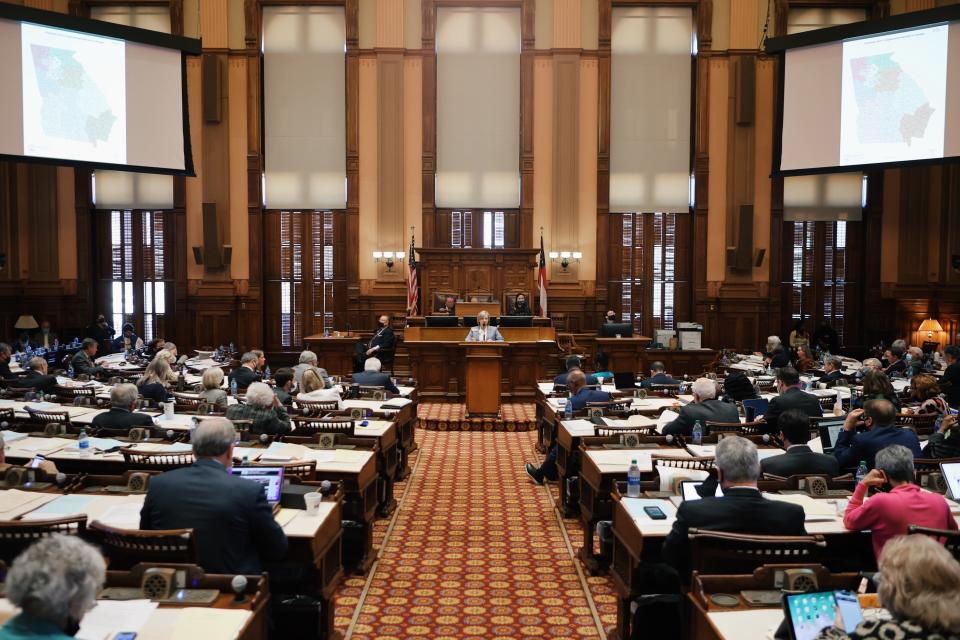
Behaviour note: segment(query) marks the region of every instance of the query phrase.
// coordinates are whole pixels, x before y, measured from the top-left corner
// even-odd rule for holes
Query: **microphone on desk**
[[[321,484],[320,488],[320,492],[323,496],[327,496],[331,494],[333,485],[329,480],[324,480]]]
[[[248,583],[247,578],[243,575],[237,575],[232,578],[230,585],[235,594],[234,601],[236,603],[241,603],[245,601],[244,593]]]
[[[351,325],[348,321],[348,323],[346,323],[347,337],[349,337],[351,332]]]
[[[67,478],[66,474],[62,472],[58,472],[56,475],[55,482],[58,487],[62,487],[65,485]]]
[[[165,434],[167,440],[173,440],[174,438],[174,434],[173,430],[167,430]]]
[[[265,433],[261,434],[260,433],[259,439],[260,443],[265,444],[269,443],[269,435]]]

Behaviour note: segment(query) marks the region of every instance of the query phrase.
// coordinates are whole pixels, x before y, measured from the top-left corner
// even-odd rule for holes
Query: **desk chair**
[[[100,547],[102,552],[109,560],[111,570],[126,570],[141,562],[160,563],[196,564],[198,560],[198,553],[195,543],[192,529],[154,530],[131,530],[115,528],[94,520],[89,526],[86,536]]]
[[[917,525],[909,525],[907,534],[919,534],[928,535],[937,539],[952,554],[954,558],[960,561],[960,532],[952,530],[944,530],[925,527]]]
[[[5,408],[0,410],[0,428],[5,430],[10,429],[15,419],[15,410],[12,408]]]
[[[52,424],[61,425],[67,430],[70,430],[71,422],[69,413],[65,411],[56,411],[38,410],[28,406],[26,410],[29,422],[35,424],[48,425]]]
[[[87,519],[86,515],[44,520],[26,520],[0,521],[0,561],[10,564],[21,552],[38,540],[55,534],[74,535],[83,535],[87,527]]]
[[[726,575],[751,572],[763,565],[805,564],[819,563],[827,544],[823,535],[784,536],[757,535],[705,530],[691,528],[688,533],[691,549],[691,569],[701,574]]]
[[[712,435],[720,434],[729,435],[738,435],[742,436],[751,435],[759,435],[761,428],[767,423],[760,421],[755,421],[742,423],[738,422],[734,423],[730,423],[710,421],[706,421],[705,424],[707,434]]]
[[[290,435],[297,436],[311,436],[322,433],[341,434],[345,436],[351,437],[355,435],[355,421],[351,420],[333,419],[326,419],[307,417],[293,417],[294,429]]]
[[[148,452],[137,451],[129,449],[121,449],[125,464],[130,468],[141,470],[149,470],[166,471],[189,466],[196,462],[192,453]]]
[[[932,459],[918,458],[914,460],[914,465],[916,480],[916,484],[935,492],[943,494],[947,493],[947,487],[941,471],[940,465],[943,463],[960,463],[960,457],[954,458],[946,458]]]
[[[297,479],[301,482],[313,481],[316,480],[316,460],[310,460],[287,463],[253,462],[246,466],[255,467],[282,467],[284,471],[284,478]]]
[[[294,406],[298,408],[303,416],[319,416],[325,413],[339,410],[339,403],[336,401],[320,401],[298,400],[294,399]]]
[[[652,384],[647,389],[648,395],[651,395],[661,397],[674,397],[678,395],[680,390],[680,384]]]
[[[75,404],[78,398],[91,400],[95,405],[96,391],[95,387],[70,387],[55,385],[54,390],[59,402],[66,404]]]
[[[903,427],[908,427],[914,430],[918,436],[923,435],[929,435],[933,433],[935,424],[939,414],[935,413],[919,414],[908,414],[900,413],[896,416],[895,425]]]
[[[175,405],[175,412],[180,413],[197,413],[202,404],[207,404],[202,396],[194,394],[179,392],[173,392],[173,398]]]
[[[655,454],[651,456],[651,461],[655,472],[657,467],[666,467],[680,469],[707,471],[712,471],[715,467],[715,457],[698,457],[684,458],[660,457]]]

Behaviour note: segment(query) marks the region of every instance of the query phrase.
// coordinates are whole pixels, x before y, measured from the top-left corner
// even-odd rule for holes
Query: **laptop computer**
[[[237,476],[260,483],[263,487],[266,499],[272,508],[276,508],[279,504],[281,499],[281,491],[283,484],[283,475],[284,471],[283,467],[234,467],[230,469],[232,475]]]
[[[680,483],[681,495],[684,501],[691,500],[699,500],[702,496],[697,492],[698,488],[704,483],[701,481],[681,481]],[[722,497],[723,493],[721,488],[718,483],[715,493],[715,497]]]
[[[825,420],[819,422],[818,427],[823,453],[832,453],[839,435],[843,431],[844,419],[838,420]]]
[[[960,463],[941,463],[941,471],[951,496],[953,500],[960,500]]]
[[[751,399],[746,399],[742,400],[742,404],[746,413],[749,415],[748,408],[752,407],[754,420],[765,414],[769,406],[769,400],[765,398],[753,398]]]
[[[614,372],[614,385],[617,390],[636,390],[636,378],[634,372]]]

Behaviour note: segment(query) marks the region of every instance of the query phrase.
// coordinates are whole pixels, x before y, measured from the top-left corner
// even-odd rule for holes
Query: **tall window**
[[[134,324],[145,341],[164,336],[167,320],[168,294],[173,288],[167,286],[170,276],[167,262],[166,231],[167,215],[164,211],[114,210],[102,214],[109,219],[108,227],[110,254],[103,257],[110,261],[110,269],[105,287],[108,292],[110,314],[113,326],[119,332],[123,324],[129,322]],[[139,326],[140,317],[143,323]]]
[[[650,334],[658,329],[673,329],[677,320],[682,320],[690,312],[688,307],[690,280],[687,260],[678,259],[683,250],[677,248],[689,246],[685,243],[689,229],[689,214],[650,213],[646,214],[622,214],[622,239],[620,297],[622,320],[633,323],[636,330]]]
[[[471,211],[454,210],[450,212],[450,247],[466,248],[478,247],[487,248],[504,248],[506,233],[506,216],[504,211],[489,211],[476,212],[479,224],[475,232],[474,221],[475,212]],[[479,243],[477,237],[474,233],[479,233]]]
[[[268,228],[278,231],[276,237],[268,232],[268,252],[267,279],[267,305],[279,310],[279,325],[267,324],[268,344],[286,349],[301,347],[305,336],[334,329],[335,274],[337,235],[336,212],[315,210],[307,211],[283,210],[278,212],[268,212]]]
[[[847,247],[848,221],[795,221],[786,223],[790,243],[788,280],[784,282],[785,298],[790,320],[813,319],[816,324],[822,321],[830,323],[842,339],[844,335],[844,325],[849,287],[848,276],[850,269]]]

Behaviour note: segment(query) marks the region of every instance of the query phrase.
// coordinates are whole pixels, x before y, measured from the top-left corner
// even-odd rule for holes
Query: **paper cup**
[[[304,494],[305,506],[307,515],[317,515],[319,511],[319,507],[323,498],[322,494],[317,492]]]
[[[163,414],[166,419],[173,419],[175,407],[175,402],[163,402]]]

